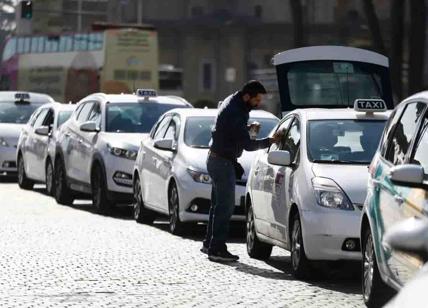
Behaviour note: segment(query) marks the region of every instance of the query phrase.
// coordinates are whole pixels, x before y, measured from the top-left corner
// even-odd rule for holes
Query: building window
[[[200,87],[201,91],[214,91],[215,89],[215,70],[214,61],[212,60],[204,60],[201,62],[200,71]]]
[[[256,5],[254,8],[254,16],[258,18],[262,18],[263,10],[262,6],[260,5]]]

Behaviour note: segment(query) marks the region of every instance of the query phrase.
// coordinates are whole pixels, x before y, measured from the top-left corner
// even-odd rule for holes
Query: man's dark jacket
[[[249,118],[250,107],[242,100],[242,92],[236,92],[225,99],[220,106],[216,121],[215,126],[212,132],[212,143],[210,147],[211,151],[220,156],[234,161],[241,156],[243,150],[252,151],[267,147],[270,145],[269,138],[253,140],[250,137],[247,126]]]

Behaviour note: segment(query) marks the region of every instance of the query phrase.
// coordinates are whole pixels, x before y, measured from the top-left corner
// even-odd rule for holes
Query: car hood
[[[144,140],[150,134],[136,133],[109,133],[104,135],[104,139],[106,143],[107,143],[112,147],[116,147],[125,149],[129,149],[138,150],[140,146],[142,140]]]
[[[209,149],[193,148],[188,147],[185,151],[185,158],[189,165],[198,170],[202,171],[207,172],[206,162]],[[250,171],[251,165],[257,154],[257,151],[250,152],[244,151],[242,155],[238,160],[238,161],[242,166],[244,168],[245,172],[241,180],[246,180]]]
[[[365,199],[367,191],[368,174],[368,170],[367,165],[350,165],[328,164],[318,164],[314,163],[312,166],[312,170],[315,176],[329,178],[335,181],[345,192],[350,199],[352,203],[362,205]]]
[[[0,137],[1,137],[5,138],[7,142],[13,144],[11,145],[16,145],[18,141],[20,134],[22,130],[25,126],[27,124],[18,124],[0,123]]]

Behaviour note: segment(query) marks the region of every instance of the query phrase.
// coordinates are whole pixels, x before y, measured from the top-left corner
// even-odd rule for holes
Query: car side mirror
[[[96,122],[92,121],[88,121],[81,124],[79,128],[80,128],[81,131],[88,132],[99,132],[100,129],[97,126]]]
[[[267,156],[268,163],[275,165],[284,166],[288,166],[291,164],[290,151],[276,150],[268,153],[268,158]]]
[[[154,147],[161,150],[171,151],[172,152],[176,151],[176,148],[174,140],[170,139],[159,139],[161,140],[156,140],[154,143]]]
[[[40,126],[35,129],[35,133],[38,135],[45,136],[49,136],[50,132],[50,128],[47,126]]]
[[[424,177],[424,170],[422,166],[414,164],[404,164],[391,168],[390,173],[390,178],[393,183],[398,185],[409,186],[419,186],[419,187],[423,185]]]
[[[428,261],[428,221],[425,219],[419,219],[414,217],[405,220],[392,226],[385,235],[383,241],[384,245],[388,246],[395,250],[415,254],[421,257],[424,261]]]

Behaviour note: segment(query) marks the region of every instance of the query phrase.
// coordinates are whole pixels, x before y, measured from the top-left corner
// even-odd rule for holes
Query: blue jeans
[[[207,165],[208,172],[212,180],[211,205],[209,213],[209,218],[206,236],[203,245],[209,248],[209,252],[226,249],[226,242],[229,232],[229,223],[235,207],[235,186],[236,180],[234,163],[231,161],[223,158],[208,156]]]

